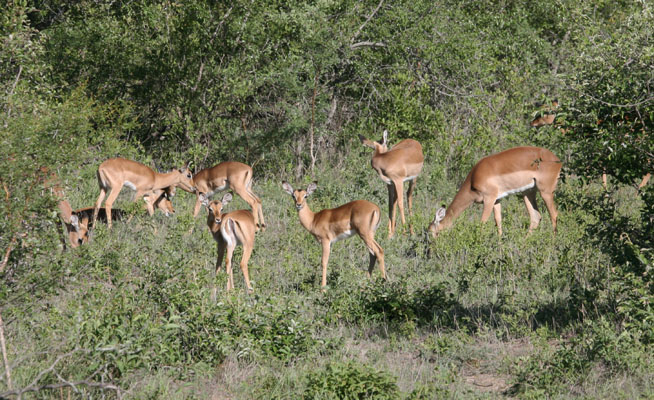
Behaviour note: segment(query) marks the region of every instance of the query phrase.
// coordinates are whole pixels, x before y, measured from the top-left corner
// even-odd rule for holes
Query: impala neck
[[[167,173],[159,173],[155,171],[155,176],[154,180],[153,189],[159,189],[168,187],[179,183],[179,172],[175,170]]]
[[[315,217],[315,213],[311,211],[307,203],[305,202],[303,207],[298,211],[299,218],[302,225],[305,229],[311,232],[313,227],[313,222]]]
[[[471,192],[471,176],[469,174],[458,192],[449,206],[447,207],[445,216],[441,222],[441,229],[445,229],[450,227],[458,216],[474,202],[474,198]]]

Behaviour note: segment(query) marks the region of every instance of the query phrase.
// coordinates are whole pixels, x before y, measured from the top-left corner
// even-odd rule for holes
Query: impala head
[[[195,185],[193,179],[193,175],[188,166],[177,170],[179,173],[179,180],[177,184],[179,186],[184,190],[193,193],[196,191]]]
[[[290,195],[292,196],[295,202],[296,209],[299,211],[305,206],[306,202],[306,198],[314,192],[318,185],[314,182],[309,185],[306,190],[294,190],[291,185],[284,181],[282,184],[283,189]]]
[[[381,141],[372,141],[363,136],[364,135],[359,134],[359,138],[363,145],[375,149],[379,153],[385,153],[388,149],[388,134],[387,130],[384,130],[383,137]]]
[[[172,204],[172,199],[175,195],[176,187],[174,186],[169,186],[171,187],[165,188],[157,205],[159,209],[160,209],[164,212],[166,216],[168,216],[175,213],[175,210]]]
[[[200,194],[200,199],[202,204],[206,206],[209,212],[207,222],[210,227],[215,224],[215,226],[219,226],[222,222],[223,210],[224,206],[230,202],[233,197],[231,193],[226,193],[220,201],[216,200],[209,202],[208,198],[204,194]]]
[[[440,223],[444,218],[446,214],[446,207],[442,207],[437,210],[435,217],[427,229],[432,235],[435,239],[438,236],[439,232],[446,227]]]
[[[66,224],[68,225],[69,236],[71,247],[75,248],[82,244],[84,244],[88,242],[89,237],[88,218],[82,218],[82,222],[77,215],[72,215],[70,218],[70,224]]]

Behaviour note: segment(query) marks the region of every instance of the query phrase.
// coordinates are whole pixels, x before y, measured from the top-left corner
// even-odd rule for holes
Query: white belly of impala
[[[509,190],[505,192],[499,194],[497,198],[498,200],[507,196],[511,194],[520,193],[524,192],[535,187],[535,180],[533,180],[530,184],[514,189]]]
[[[341,240],[346,239],[352,236],[355,232],[354,230],[348,230],[343,232],[334,238],[331,242],[332,243],[334,243]]]

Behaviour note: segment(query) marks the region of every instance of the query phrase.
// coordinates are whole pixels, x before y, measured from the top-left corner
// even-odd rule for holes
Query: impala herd
[[[111,208],[122,187],[127,186],[136,192],[135,200],[143,198],[150,216],[158,209],[167,214],[174,213],[171,201],[177,187],[197,196],[193,216],[197,216],[203,204],[208,211],[207,225],[217,245],[216,273],[220,268],[226,251],[227,290],[233,289],[232,257],[236,246],[242,246],[243,250],[240,265],[248,291],[252,291],[247,265],[254,247],[255,233],[266,229],[261,200],[252,190],[253,168],[240,162],[226,161],[193,175],[187,167],[166,173],[159,173],[140,163],[122,158],[113,158],[100,163],[97,174],[100,193],[94,207],[73,211],[57,185],[52,188],[72,247],[88,242],[90,230],[99,218],[111,228],[113,220],[122,219],[124,212]],[[536,201],[536,192],[540,193],[550,216],[553,231],[556,232],[558,214],[554,202],[554,193],[562,166],[561,160],[548,150],[540,147],[516,147],[483,158],[472,168],[449,206],[439,208],[428,230],[435,239],[441,231],[452,226],[456,218],[474,202],[483,204],[481,220],[484,224],[493,212],[499,235],[502,235],[500,199],[511,194],[521,194],[530,217],[529,234],[538,227],[541,218]],[[312,183],[305,189],[295,189],[285,180],[281,188],[292,197],[301,225],[315,237],[322,247],[322,290],[327,286],[327,268],[332,244],[357,234],[370,252],[368,275],[372,274],[375,264],[379,264],[382,278],[386,279],[384,251],[374,237],[382,218],[379,206],[367,200],[356,200],[335,208],[312,212],[306,200],[317,188],[317,183]],[[420,143],[411,139],[405,139],[388,149],[388,134],[385,130],[381,141],[371,141],[360,135],[361,144],[374,150],[370,164],[388,188],[388,239],[396,233],[396,208],[399,208],[402,224],[406,224],[404,211],[403,184],[408,180],[407,201],[409,216],[412,212],[413,191],[425,160]],[[226,193],[221,200],[209,200],[215,193],[232,188],[252,209],[224,212],[224,208],[232,199],[232,194]],[[553,123],[548,121],[532,122],[532,126]],[[100,207],[108,193],[104,209]],[[413,235],[413,229],[409,222],[409,230]]]

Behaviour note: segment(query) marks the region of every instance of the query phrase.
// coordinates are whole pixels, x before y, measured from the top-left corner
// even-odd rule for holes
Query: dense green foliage
[[[11,0],[0,11],[0,307],[12,380],[11,388],[1,359],[0,397],[14,397],[20,389],[39,391],[36,397],[63,397],[66,385],[79,397],[178,398],[425,398],[515,396],[523,397],[653,397],[654,293],[654,184],[635,194],[635,183],[654,168],[654,7],[647,1],[334,1],[113,1]],[[257,237],[250,268],[255,293],[246,294],[239,270],[235,272],[236,291],[211,297],[213,286],[225,287],[224,271],[214,276],[215,246],[203,219],[191,217],[193,197],[182,191],[175,199],[175,217],[148,216],[123,193],[117,204],[131,216],[130,221],[95,228],[91,245],[64,250],[61,223],[50,187],[58,182],[75,209],[92,205],[98,193],[96,173],[99,162],[115,155],[134,159],[163,171],[189,162],[195,172],[225,160],[243,161],[255,169],[254,191],[261,196],[269,228]],[[317,179],[318,189],[308,202],[315,211],[363,197],[380,205],[386,219],[386,189],[369,165],[370,151],[359,144],[357,133],[376,139],[388,128],[392,144],[405,137],[421,141],[426,157],[411,220],[417,235],[400,234],[388,241],[384,222],[376,235],[385,252],[390,281],[366,280],[367,252],[357,237],[333,246],[326,294],[319,291],[320,247],[301,226],[281,179],[301,186]],[[422,234],[440,203],[451,200],[460,182],[480,157],[518,144],[549,147],[565,164],[555,199],[560,210],[558,234],[554,237],[546,217],[539,230],[526,238],[527,216],[520,198],[504,199],[504,235],[499,239],[490,223],[480,228],[478,208],[473,207],[434,242]],[[528,122],[555,98],[561,103],[554,125],[530,130]],[[605,170],[611,177],[608,188],[602,188],[598,178]],[[237,198],[229,209],[247,207]]]

